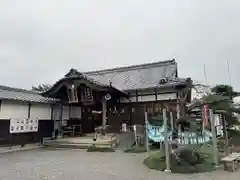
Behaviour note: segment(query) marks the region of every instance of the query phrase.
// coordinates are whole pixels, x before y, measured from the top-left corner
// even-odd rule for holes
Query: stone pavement
[[[188,179],[207,180],[213,179],[220,180],[238,180],[240,175],[240,169],[237,173],[232,173],[221,171],[210,173],[187,175],[177,174],[173,174],[149,170],[142,164],[144,158],[144,154],[125,154],[121,152],[109,153],[89,153],[82,150],[57,150],[35,149],[36,150],[23,151],[1,154],[0,157],[0,180],[73,180],[161,180],[184,180]]]
[[[43,147],[39,144],[28,144],[22,147],[20,145],[16,146],[2,147],[0,147],[0,154],[5,153],[13,152],[17,151],[30,150],[39,148]]]

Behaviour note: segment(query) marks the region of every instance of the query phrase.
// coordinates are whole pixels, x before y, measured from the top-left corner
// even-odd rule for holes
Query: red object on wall
[[[209,110],[208,105],[204,105],[204,122],[203,120],[204,124],[204,127],[207,127],[209,124]]]

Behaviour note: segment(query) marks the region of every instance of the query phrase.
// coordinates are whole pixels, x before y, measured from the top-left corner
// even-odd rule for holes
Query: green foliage
[[[200,132],[199,133],[202,131],[201,126],[202,125],[200,125],[196,122],[196,118],[194,117],[188,116],[184,116],[186,117],[182,117],[177,120],[177,125],[181,125],[182,128],[184,128],[184,131],[196,132],[196,133]]]
[[[229,141],[229,145],[239,146],[240,144],[240,140],[239,142],[240,136],[240,131],[231,129],[228,129],[228,135]]]
[[[90,146],[87,150],[87,152],[115,152],[115,149],[108,147],[97,147],[93,145],[94,146]]]
[[[177,162],[179,164],[188,164],[193,165],[198,164],[202,162],[203,162],[203,160],[198,152],[195,151],[191,149],[185,148],[180,148],[176,150],[174,154],[171,154],[170,158],[174,161],[172,162]]]
[[[210,155],[206,154],[202,154],[195,152],[191,150],[186,150],[188,151],[183,151],[180,160],[173,154],[170,157],[170,166],[172,173],[191,173],[210,172],[215,170],[215,169],[212,163],[212,159]],[[145,164],[148,168],[163,171],[166,169],[165,161],[165,157],[160,154],[161,153],[157,153],[151,155],[144,160],[143,164]],[[193,158],[188,158],[187,156],[191,156]],[[194,156],[190,155],[192,154],[196,154]]]
[[[132,147],[134,148],[125,149],[124,152],[127,153],[142,153],[146,152],[146,148],[144,147]]]
[[[234,137],[239,138],[240,138],[240,131],[231,129],[229,129],[228,132],[228,137],[231,138],[236,138]]]
[[[226,118],[227,123],[227,127],[228,129],[234,126],[234,125],[238,125],[240,122],[238,120],[237,116],[236,116],[231,112],[228,112],[224,113],[224,114]]]
[[[220,138],[219,137],[217,144],[218,151],[222,153],[224,152],[225,143],[224,142],[224,137]]]
[[[235,107],[233,102],[232,98],[240,95],[240,93],[233,90],[233,87],[229,85],[216,85],[216,86],[211,89],[211,90],[213,94],[211,94],[205,97],[206,100],[204,101],[208,103],[210,108],[211,108],[215,111],[219,111],[223,112],[224,115],[227,123],[227,127],[230,128],[234,125],[239,124],[238,118],[232,113],[234,112],[238,113],[240,112],[240,108],[239,107]]]
[[[160,171],[164,171],[166,168],[165,162],[162,157],[163,157],[161,153],[159,152],[157,153],[155,153],[151,155],[144,159],[143,164],[147,166],[150,169],[158,170]]]
[[[41,85],[33,86],[32,87],[32,91],[40,92],[44,92],[50,89],[51,87],[51,85],[47,84],[39,84]]]
[[[226,96],[230,97],[232,100],[232,98],[240,95],[240,93],[235,91],[234,90],[232,86],[228,85],[220,84],[221,85],[217,85],[211,89],[212,93],[219,95]]]

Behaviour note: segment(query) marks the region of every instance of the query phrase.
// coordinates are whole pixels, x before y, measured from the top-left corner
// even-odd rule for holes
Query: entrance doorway
[[[94,130],[93,132],[95,132],[95,128],[100,127],[98,126],[102,126],[102,112],[100,111],[92,111],[93,118],[93,122]]]

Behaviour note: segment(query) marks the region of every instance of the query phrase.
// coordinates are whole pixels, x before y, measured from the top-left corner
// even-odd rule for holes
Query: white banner
[[[10,122],[9,132],[12,133],[22,133],[33,132],[37,132],[38,130],[38,119],[20,119],[22,120],[18,119],[11,119]]]

